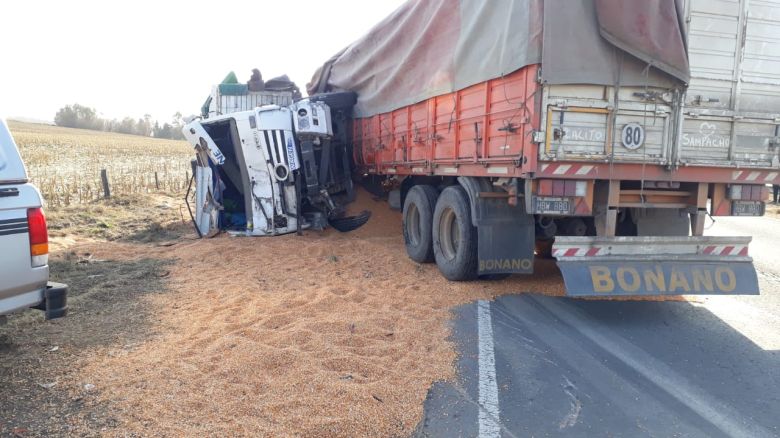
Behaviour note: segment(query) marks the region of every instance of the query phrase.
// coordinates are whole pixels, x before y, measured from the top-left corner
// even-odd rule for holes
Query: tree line
[[[174,114],[171,121],[160,124],[158,120],[153,120],[150,114],[146,114],[143,118],[135,119],[129,116],[122,119],[106,119],[99,117],[96,109],[77,104],[67,105],[57,111],[54,121],[57,126],[113,132],[150,137],[170,139],[183,139],[181,130],[184,123],[180,112]]]

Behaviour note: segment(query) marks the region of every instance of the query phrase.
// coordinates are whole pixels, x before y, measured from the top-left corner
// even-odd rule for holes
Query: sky
[[[254,67],[259,68],[265,80],[285,73],[303,89],[316,69],[331,56],[367,32],[370,28],[402,4],[404,0],[339,0],[171,1],[167,0],[101,1],[71,0],[67,1],[13,0],[2,3],[3,19],[0,25],[0,112],[1,116],[53,120],[56,111],[67,104],[78,103],[95,108],[104,118],[140,117],[147,113],[157,120],[168,121],[177,110],[185,115],[196,114],[214,84],[219,83],[230,70],[235,71],[241,83],[247,81]]]

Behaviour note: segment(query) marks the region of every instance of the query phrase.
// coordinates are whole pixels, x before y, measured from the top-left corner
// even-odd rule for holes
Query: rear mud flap
[[[709,295],[755,295],[759,293],[757,276],[747,250],[750,237],[558,237],[553,247],[553,254],[563,275],[568,296],[654,296],[700,294]]]
[[[512,206],[507,203],[506,199],[499,199],[481,198],[477,204],[479,209],[476,222],[478,229],[478,275],[505,274],[528,274],[533,273],[533,268],[535,237],[535,231],[533,217],[526,214],[522,205]]]

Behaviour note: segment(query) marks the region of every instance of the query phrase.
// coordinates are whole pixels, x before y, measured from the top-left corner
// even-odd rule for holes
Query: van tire
[[[408,256],[413,260],[419,263],[429,263],[434,261],[432,237],[433,215],[439,192],[431,185],[417,185],[412,187],[406,195],[403,207],[403,232],[405,245]]]
[[[443,191],[437,200],[433,220],[433,245],[435,260],[440,271],[445,278],[452,281],[464,281],[477,279],[478,273],[478,250],[477,229],[472,223],[469,199],[467,194],[461,186],[450,186]]]

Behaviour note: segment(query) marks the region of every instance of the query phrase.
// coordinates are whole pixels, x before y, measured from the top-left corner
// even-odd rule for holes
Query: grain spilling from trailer
[[[568,293],[576,296],[710,294],[755,294],[758,288],[746,237],[727,242],[704,235],[707,216],[756,216],[764,214],[768,184],[780,182],[780,80],[767,65],[780,65],[780,54],[752,41],[780,39],[780,22],[767,5],[736,1],[728,5],[699,0],[570,2],[563,0],[480,1],[412,0],[320,67],[307,87],[310,94],[350,91],[358,94],[350,122],[344,123],[357,173],[367,186],[388,193],[390,201],[404,212],[404,235],[411,258],[432,255],[445,278],[459,280],[533,272],[534,257],[555,257],[565,277]],[[733,28],[713,27],[713,20],[734,20]],[[716,37],[707,29],[720,28]]]

